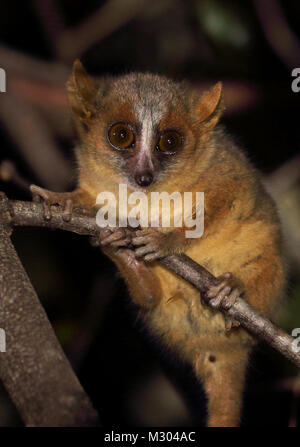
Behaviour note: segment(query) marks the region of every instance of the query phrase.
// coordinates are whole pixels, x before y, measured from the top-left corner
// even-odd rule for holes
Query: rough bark
[[[1,192],[0,199],[0,327],[5,330],[6,338],[6,352],[0,352],[0,376],[25,425],[30,426],[89,426],[97,424],[97,414],[74,373],[56,337],[52,328],[26,273],[10,240],[11,228],[11,219],[9,209],[9,202]]]

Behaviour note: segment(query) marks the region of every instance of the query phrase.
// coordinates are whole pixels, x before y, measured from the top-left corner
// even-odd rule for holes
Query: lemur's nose
[[[150,172],[146,172],[141,174],[136,174],[135,179],[136,183],[140,186],[149,186],[153,181],[153,176]]]

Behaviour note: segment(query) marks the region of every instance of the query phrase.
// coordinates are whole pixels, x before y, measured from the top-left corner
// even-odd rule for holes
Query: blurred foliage
[[[249,46],[252,37],[253,31],[247,16],[245,14],[245,10],[241,3],[232,2],[226,3],[215,0],[204,0],[196,3],[197,18],[202,28],[215,43],[217,45],[222,49],[230,48],[234,50],[240,50],[245,51]]]

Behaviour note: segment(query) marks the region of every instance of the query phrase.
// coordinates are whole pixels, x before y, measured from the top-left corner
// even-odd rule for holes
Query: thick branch
[[[241,298],[238,298],[236,302],[232,308],[223,312],[240,322],[243,327],[255,336],[265,341],[300,368],[300,353],[296,353],[293,349],[293,345],[294,339],[259,313]],[[99,229],[94,218],[91,218],[75,212],[70,222],[63,222],[60,209],[53,210],[51,221],[46,221],[43,217],[43,209],[41,204],[29,202],[14,201],[10,201],[12,214],[12,224],[15,226],[34,226],[54,228],[70,231],[80,234],[93,236],[99,233]],[[210,284],[214,282],[215,277],[204,268],[185,255],[173,255],[160,260],[160,263],[195,286],[201,293],[205,292]]]
[[[25,424],[29,426],[89,426],[97,424],[97,415],[88,397],[85,393],[71,367],[56,337],[45,313],[13,246],[9,237],[11,233],[9,203],[4,194],[0,193],[0,272],[1,277],[0,286],[0,327],[5,330],[6,338],[6,352],[0,353],[0,377]]]

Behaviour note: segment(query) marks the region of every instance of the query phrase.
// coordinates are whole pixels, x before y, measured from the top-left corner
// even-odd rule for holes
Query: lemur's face
[[[99,105],[105,111],[106,123],[104,127],[107,148],[111,153],[112,160],[117,164],[122,173],[133,186],[147,188],[154,184],[163,174],[168,169],[178,161],[180,155],[184,153],[187,145],[191,145],[194,141],[193,136],[189,129],[189,119],[187,107],[182,100],[183,94],[182,87],[164,78],[147,74],[133,74],[113,80],[107,93],[104,97],[100,98]]]
[[[165,174],[173,176],[185,168],[185,163],[191,160],[190,154],[195,152],[201,132],[205,132],[211,128],[199,127],[199,123],[206,122],[208,117],[212,116],[220,103],[221,91],[220,85],[202,96],[192,93],[184,84],[174,82],[164,77],[151,74],[134,73],[118,77],[94,81],[88,76],[78,61],[74,67],[74,71],[68,85],[69,95],[72,108],[82,124],[81,135],[85,143],[83,147],[89,147],[91,160],[89,164],[111,166],[113,173],[119,172],[119,183],[125,181],[134,188],[152,189],[158,181],[163,181]]]
[[[151,112],[148,112],[145,117],[142,123],[138,126],[130,122],[120,121],[112,124],[108,127],[107,136],[108,141],[112,148],[119,152],[119,156],[123,158],[121,165],[124,171],[135,181],[138,186],[147,187],[154,183],[164,164],[170,163],[170,157],[175,155],[181,150],[184,143],[184,136],[181,129],[166,128],[161,131],[154,123],[152,119]]]

